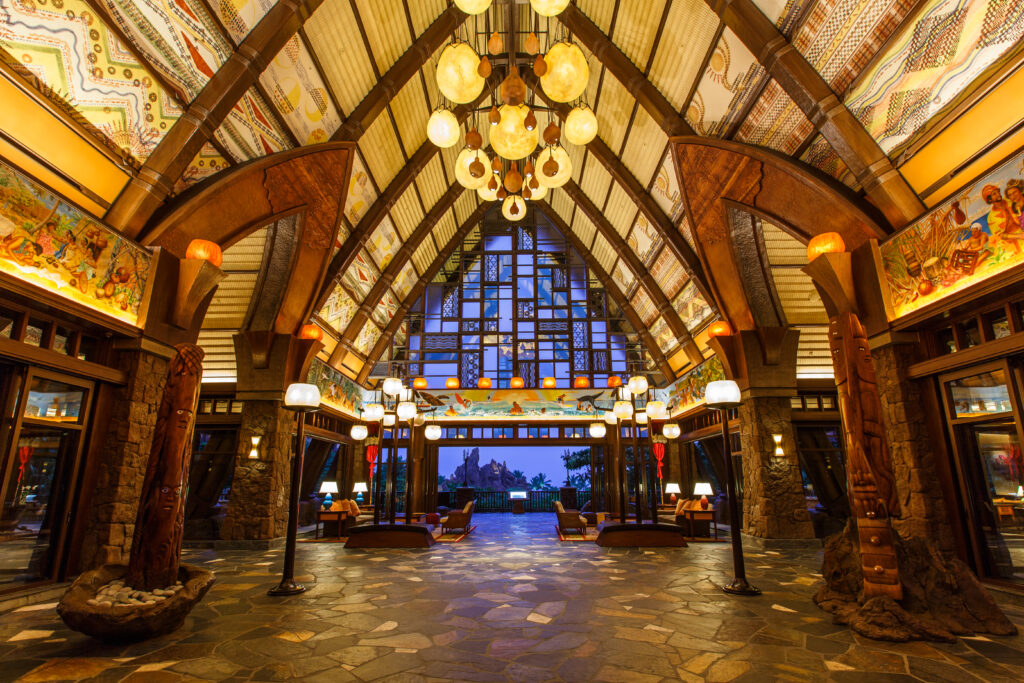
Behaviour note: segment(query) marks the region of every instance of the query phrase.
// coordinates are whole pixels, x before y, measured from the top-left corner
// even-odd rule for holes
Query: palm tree
[[[545,474],[539,473],[530,480],[530,487],[534,490],[547,490],[553,488],[552,484]]]

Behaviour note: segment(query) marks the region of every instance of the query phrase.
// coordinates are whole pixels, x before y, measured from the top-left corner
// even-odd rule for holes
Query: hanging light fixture
[[[491,378],[487,377],[480,377],[477,382],[477,388],[486,390],[492,388],[492,382]]]
[[[679,437],[681,433],[681,429],[677,423],[670,423],[663,424],[662,432],[663,436],[669,439],[674,439]]]
[[[531,112],[528,106],[522,104],[517,106],[504,105],[499,108],[500,118],[499,123],[491,128],[490,135],[490,143],[493,150],[501,157],[510,160],[518,160],[526,157],[533,153],[539,141],[539,132],[536,127],[531,130],[526,127],[526,119]]]
[[[587,104],[580,104],[571,110],[565,121],[563,128],[563,133],[567,141],[576,145],[586,145],[596,137],[598,129],[598,123],[595,113]]]
[[[486,81],[478,72],[480,58],[472,46],[462,41],[456,41],[445,47],[439,59],[436,74],[438,88],[445,97],[455,103],[464,104],[474,101],[482,92]]]
[[[542,381],[542,388],[547,389],[552,389],[556,388],[557,384],[555,377],[545,377]]]
[[[608,425],[613,426],[617,424],[618,419],[614,411],[604,411],[603,416],[603,421]]]
[[[397,396],[403,387],[401,379],[394,377],[387,377],[382,384],[382,389],[385,394],[392,397]]]
[[[438,424],[431,423],[425,427],[424,435],[427,440],[433,441],[438,440],[441,436],[442,432],[442,428]]]
[[[455,162],[455,175],[458,183],[468,189],[480,189],[486,186],[492,175],[488,170],[491,161],[483,150],[472,150],[466,147],[460,153]]]
[[[588,377],[582,376],[576,376],[573,381],[573,387],[577,389],[586,389],[590,387],[590,382]]]
[[[592,438],[604,438],[606,434],[606,425],[601,422],[597,422],[589,424],[589,433]]]
[[[633,415],[633,408],[630,401],[621,400],[615,402],[613,408],[613,412],[618,419],[627,420]]]
[[[436,146],[440,148],[448,148],[453,146],[458,142],[460,135],[459,123],[453,112],[448,109],[441,107],[434,110],[428,119],[427,130],[428,139]]]
[[[637,411],[635,414],[635,419],[636,423],[640,425],[644,425],[648,424],[649,420],[649,415],[644,411]]]
[[[393,427],[396,422],[396,415],[392,413],[386,413],[383,417],[382,422],[383,426],[388,427]]]
[[[651,419],[663,419],[667,414],[666,405],[663,401],[657,400],[647,401],[646,410]]]
[[[515,389],[520,389],[524,388],[525,383],[523,377],[512,377],[510,381],[510,388]]]
[[[640,395],[644,393],[648,390],[648,382],[646,377],[642,375],[636,375],[630,377],[627,385],[630,392],[634,395]]]
[[[366,420],[372,422],[381,420],[384,415],[384,405],[377,403],[372,403],[364,406],[362,417]]]
[[[397,404],[396,410],[397,416],[399,419],[407,421],[413,419],[416,415],[416,404],[410,401],[402,401]]]
[[[519,195],[507,195],[502,206],[502,214],[507,220],[515,222],[525,219],[526,209],[525,200]]]
[[[588,84],[590,74],[588,62],[581,49],[574,43],[567,41],[562,41],[555,44],[549,49],[544,58],[547,68],[546,72],[540,78],[541,86],[548,97],[557,102],[571,102],[583,94]]]
[[[492,0],[454,0],[454,4],[462,11],[470,15],[477,15],[482,13],[488,9],[492,4]]]
[[[554,146],[544,149],[538,156],[536,166],[541,171],[535,175],[540,185],[550,188],[562,187],[572,176],[572,165],[568,153],[560,146]]]
[[[351,429],[350,434],[353,439],[359,441],[364,440],[368,435],[368,429],[366,425],[358,424],[354,424]]]
[[[548,189],[545,185],[541,185],[538,180],[537,188],[530,188],[530,196],[527,198],[531,201],[538,201],[542,200],[547,195]]]
[[[460,386],[460,380],[456,377],[448,377],[445,382],[445,387],[448,389],[458,389]]]
[[[534,11],[543,16],[552,17],[561,13],[569,4],[570,0],[530,0],[530,4]]]
[[[497,200],[497,192],[499,187],[496,183],[492,190],[487,184],[477,189],[477,194],[482,201],[489,202]]]
[[[412,385],[414,389],[428,389],[428,384],[426,378],[422,377],[417,377],[413,379]]]

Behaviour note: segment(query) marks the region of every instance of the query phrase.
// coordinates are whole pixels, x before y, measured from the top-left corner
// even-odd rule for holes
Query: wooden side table
[[[342,532],[343,522],[347,517],[347,513],[339,510],[334,511],[330,510],[323,510],[322,508],[317,510],[317,518],[315,528],[315,538],[319,539],[319,530],[321,522],[332,521],[337,521],[338,527],[337,538],[342,538]]]
[[[684,508],[681,512],[681,514],[687,522],[689,529],[689,538],[696,538],[694,531],[694,521],[706,521],[710,522],[714,529],[714,539],[718,540],[718,534],[717,521],[714,507],[709,505],[709,509],[705,510],[698,508]]]

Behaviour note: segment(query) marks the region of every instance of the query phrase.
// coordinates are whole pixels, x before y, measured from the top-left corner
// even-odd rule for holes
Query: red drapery
[[[366,458],[369,464],[371,478],[373,477],[375,464],[379,449],[379,445],[369,445],[366,449]]]
[[[663,479],[663,461],[665,448],[665,444],[657,442],[652,445],[654,455],[657,461],[657,479]]]

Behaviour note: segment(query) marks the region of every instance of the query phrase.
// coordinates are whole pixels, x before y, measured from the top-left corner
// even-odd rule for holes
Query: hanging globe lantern
[[[534,11],[543,16],[552,17],[561,13],[569,4],[570,0],[530,0],[531,7]],[[457,6],[460,3],[456,2]]]
[[[566,118],[563,133],[568,142],[578,145],[586,145],[596,137],[598,128],[598,122],[595,114],[589,106],[582,104],[573,109]]]
[[[552,188],[561,187],[572,177],[572,165],[568,154],[561,146],[545,148],[538,156],[536,167],[541,170],[535,176],[541,186]],[[557,172],[553,175],[549,175],[545,169],[545,164],[553,159],[557,164]]]
[[[547,187],[538,183],[538,187],[535,189],[531,187],[531,192],[530,201],[539,201],[543,199],[546,195],[548,191]]]
[[[622,420],[628,420],[633,414],[633,409],[632,404],[628,401],[620,401],[615,402],[613,405],[613,411],[616,417]]]
[[[449,44],[443,51],[439,59],[436,74],[437,84],[442,94],[450,100],[457,103],[468,103],[474,101],[484,89],[485,79],[479,75],[478,70],[480,58],[471,46],[467,43],[459,41]]]
[[[492,0],[454,0],[454,4],[463,12],[470,15],[477,15],[482,13],[488,9],[492,4]]]
[[[606,433],[606,425],[600,422],[589,424],[589,432],[591,437],[600,439],[605,437]]]
[[[424,435],[426,439],[432,441],[437,440],[441,437],[442,433],[442,429],[440,425],[434,424],[433,423],[426,426],[424,431]]]
[[[468,189],[479,189],[485,187],[492,174],[486,170],[490,164],[490,160],[482,150],[475,150],[464,149],[457,158],[455,164],[455,176],[460,185]],[[480,161],[484,170],[475,178],[470,167],[474,161]]]
[[[614,426],[617,424],[618,418],[614,411],[604,411],[603,420],[607,425]]]
[[[508,220],[514,222],[524,220],[526,212],[526,204],[524,199],[518,195],[507,195],[502,206],[502,214]]]
[[[585,91],[589,81],[589,65],[581,49],[572,42],[562,41],[552,46],[545,56],[545,61],[548,67],[547,72],[539,78],[545,93],[553,100],[557,102],[569,102],[579,97]]]
[[[477,194],[482,201],[489,202],[497,200],[497,193],[499,186],[492,189],[485,184],[483,187],[477,188]]]
[[[629,378],[627,385],[631,393],[635,395],[640,395],[648,391],[649,385],[647,378],[642,375],[636,375]]]
[[[428,138],[436,147],[447,148],[454,146],[458,141],[460,136],[460,128],[458,120],[452,111],[444,108],[438,108],[429,116],[427,127]]]
[[[503,158],[514,161],[527,157],[536,149],[539,139],[539,133],[536,129],[528,130],[525,125],[525,121],[531,109],[525,106],[517,106],[503,105],[499,110],[501,118],[497,126],[492,127],[490,134],[490,143],[495,153]]]

